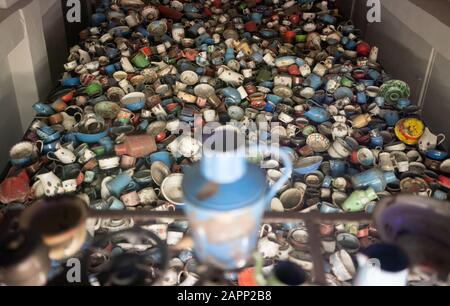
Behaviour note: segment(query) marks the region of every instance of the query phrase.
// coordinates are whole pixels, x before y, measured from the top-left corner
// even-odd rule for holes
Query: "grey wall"
[[[3,171],[4,167],[9,159],[8,148],[19,139],[21,138],[22,130],[19,112],[15,97],[15,93],[9,90],[3,90],[3,88],[14,88],[13,80],[10,74],[6,73],[0,73],[0,82],[2,90],[0,90],[0,108],[2,116],[0,120],[0,173]],[[9,61],[5,58],[0,61],[0,71],[9,71]]]
[[[434,133],[443,133],[447,135],[446,147],[450,149],[450,0],[382,0],[381,23],[368,23],[366,19],[367,9],[366,0],[340,0],[338,3],[344,15],[350,17],[361,31],[368,42],[380,48],[380,61],[385,69],[392,77],[404,80],[410,85],[412,94],[410,99],[417,105],[422,106],[424,119]]]
[[[35,114],[32,108],[33,104],[46,98],[58,78],[67,53],[65,43],[64,17],[60,0],[20,0],[9,2],[11,5],[4,9],[0,9],[0,89],[0,172],[5,167],[9,158],[9,150],[16,143],[21,140],[26,130],[33,119]]]
[[[54,1],[42,0],[43,12],[42,20],[43,26],[44,36],[48,57],[52,82],[55,83],[60,79],[64,70],[63,66],[66,62],[68,52],[66,42],[66,35],[64,21],[62,13],[61,1],[58,0]]]
[[[426,121],[429,122],[434,133],[444,133],[447,138],[446,144],[448,149],[450,146],[450,71],[450,61],[442,56],[441,54],[437,53],[430,79],[426,97],[425,97],[423,114]]]

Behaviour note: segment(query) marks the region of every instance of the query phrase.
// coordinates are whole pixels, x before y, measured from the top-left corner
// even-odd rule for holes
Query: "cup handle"
[[[446,136],[444,134],[441,134],[437,135],[438,142],[437,140],[437,145],[441,145],[446,139]],[[441,140],[438,139],[441,138]]]
[[[43,141],[39,140],[37,141],[36,142],[36,147],[38,150],[38,152],[42,153],[43,151],[44,145]]]
[[[265,200],[266,206],[270,206],[271,201],[276,195],[279,189],[289,180],[292,175],[293,171],[293,164],[288,154],[283,151],[279,148],[262,146],[256,146],[258,145],[252,147],[257,149],[259,149],[269,153],[269,152],[273,154],[278,154],[283,163],[285,167],[284,173],[280,179],[274,184],[266,195]]]
[[[398,168],[398,164],[396,159],[394,158],[396,157],[391,156],[391,161],[394,167],[397,168]]]
[[[323,108],[323,106],[311,99],[309,99],[309,101],[308,99],[306,103],[309,107],[313,107],[313,106],[318,107]],[[310,105],[314,105],[312,106]]]
[[[168,205],[167,206],[167,211],[175,211],[178,209],[174,206],[176,205],[170,204]]]
[[[59,160],[55,155],[53,152],[48,152],[47,154],[47,158],[53,161],[59,161]]]
[[[83,121],[81,121],[76,124],[74,126],[73,130],[77,131],[78,129],[78,131],[81,130],[84,124],[83,125]]]
[[[260,234],[260,238],[263,238],[264,236],[264,232],[271,233],[273,230],[272,226],[268,224],[263,224],[265,225],[262,225]]]
[[[73,117],[74,117],[75,121],[78,123],[82,121],[83,119],[83,114],[79,112],[75,113]]]
[[[181,282],[181,280],[183,276],[187,276],[186,277],[188,276],[188,272],[184,271],[182,271],[178,274],[177,283],[180,284]]]
[[[102,224],[102,220],[101,219],[97,219],[93,227],[95,231],[97,231],[101,228]]]

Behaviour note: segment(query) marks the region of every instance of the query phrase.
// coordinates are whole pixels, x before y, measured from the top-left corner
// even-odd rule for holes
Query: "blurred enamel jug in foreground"
[[[264,173],[257,164],[252,164],[247,161],[245,154],[245,146],[234,146],[234,141],[238,136],[237,132],[225,128],[224,134],[216,132],[216,134],[206,141],[216,146],[212,149],[208,149],[205,145],[204,155],[200,163],[189,170],[185,175],[183,183],[187,215],[190,222],[195,244],[195,248],[198,258],[205,263],[226,270],[239,269],[246,265],[257,245],[258,235],[264,212],[278,189],[286,183],[292,170],[292,164],[289,158],[285,153],[263,148],[257,148],[266,153],[271,152],[280,156],[286,169],[284,176],[269,190]],[[226,139],[227,144],[233,143],[233,148],[219,150],[221,139]]]

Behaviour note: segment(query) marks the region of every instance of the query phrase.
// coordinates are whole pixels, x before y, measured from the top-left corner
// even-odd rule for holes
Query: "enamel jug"
[[[372,116],[369,114],[363,114],[355,117],[352,121],[352,127],[356,129],[358,129],[366,127],[372,120]]]
[[[388,184],[394,183],[398,180],[394,172],[383,172],[382,170],[375,168],[369,170],[355,175],[351,177],[351,181],[355,189],[372,188],[377,192],[383,192]]]
[[[238,87],[242,85],[244,81],[244,76],[230,69],[226,66],[221,66],[218,71],[218,78],[224,82],[231,85],[231,86],[235,86]]]
[[[61,112],[61,114],[63,117],[63,123],[62,123],[66,131],[71,132],[73,131],[77,123],[76,117],[68,115],[66,112]],[[78,118],[80,118],[81,114],[77,114]]]
[[[311,106],[309,110],[304,115],[310,120],[316,123],[321,124],[329,120],[330,118],[328,111],[326,109],[316,106]],[[310,100],[308,103],[309,105],[314,104],[318,105],[317,104],[316,102]]]
[[[426,128],[424,133],[422,137],[420,138],[419,143],[419,149],[423,152],[427,152],[427,151],[436,149],[436,147],[440,145],[444,142],[446,138],[444,134],[435,135],[428,129],[430,128]]]
[[[46,197],[52,197],[64,193],[64,189],[62,183],[62,181],[52,172],[47,172],[49,173],[42,174],[37,176],[37,177],[41,182],[44,187]]]
[[[280,180],[269,189],[263,172],[257,164],[252,164],[246,159],[244,146],[233,150],[224,152],[206,149],[200,163],[193,167],[185,174],[183,182],[183,191],[186,205],[185,209],[190,223],[198,258],[204,263],[226,270],[230,270],[243,268],[248,262],[257,245],[259,229],[262,222],[263,215],[276,193],[287,181],[292,171],[292,162],[286,153],[262,148],[257,149],[279,155],[286,169]],[[212,136],[215,140],[216,148],[221,137]]]

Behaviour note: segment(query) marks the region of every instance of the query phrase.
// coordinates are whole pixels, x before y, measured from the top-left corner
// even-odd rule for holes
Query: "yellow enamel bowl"
[[[425,129],[425,125],[421,120],[414,118],[405,118],[407,119],[400,120],[397,124],[395,128],[395,132],[398,139],[408,145],[416,145],[421,137],[423,136]]]

